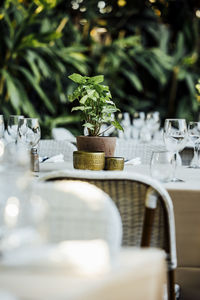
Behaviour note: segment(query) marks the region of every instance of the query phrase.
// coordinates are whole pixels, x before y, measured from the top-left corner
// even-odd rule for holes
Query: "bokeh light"
[[[18,198],[13,196],[8,198],[7,201],[5,208],[4,215],[4,219],[5,223],[9,226],[15,226],[17,222],[19,213],[19,200]]]
[[[200,10],[196,10],[196,17],[199,18],[200,18]]]
[[[126,5],[126,1],[124,0],[118,0],[117,4],[118,2],[118,6],[122,7]]]

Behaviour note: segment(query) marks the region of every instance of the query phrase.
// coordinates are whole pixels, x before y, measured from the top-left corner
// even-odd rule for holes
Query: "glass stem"
[[[173,156],[172,165],[173,163],[173,176],[172,180],[176,178],[176,174],[177,160],[177,153],[179,152],[175,152]]]
[[[194,159],[195,165],[198,165],[198,149],[199,147],[197,143],[194,145]]]

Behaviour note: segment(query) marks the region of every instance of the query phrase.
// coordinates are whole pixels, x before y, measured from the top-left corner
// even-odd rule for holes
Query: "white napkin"
[[[141,158],[139,157],[135,157],[137,158],[134,158],[125,162],[126,165],[140,165],[141,163]]]
[[[48,162],[49,164],[49,162],[53,163],[58,162],[64,162],[64,155],[63,154],[60,154],[50,157],[43,162],[43,163]]]

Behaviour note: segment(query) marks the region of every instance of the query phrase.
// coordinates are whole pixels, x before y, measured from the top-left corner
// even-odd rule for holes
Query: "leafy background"
[[[199,116],[199,105],[195,87],[200,74],[199,59],[199,32],[200,8],[199,1],[189,0],[150,0],[146,1],[138,0],[108,0],[103,1],[89,0],[74,0],[70,1],[60,0],[3,0],[0,5],[0,112],[7,118],[9,114],[21,114],[32,117],[38,117],[42,128],[43,137],[49,137],[53,127],[60,126],[68,128],[75,134],[79,133],[82,129],[79,115],[71,112],[72,105],[68,100],[67,95],[71,93],[75,86],[67,77],[74,72],[89,76],[104,74],[105,78],[105,84],[109,85],[115,104],[123,111],[133,112],[139,110],[145,111],[156,110],[160,111],[162,120],[167,117],[183,117],[189,120],[197,120]]]

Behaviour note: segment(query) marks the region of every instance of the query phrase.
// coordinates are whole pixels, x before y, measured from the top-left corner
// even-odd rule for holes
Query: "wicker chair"
[[[117,206],[121,215],[123,227],[123,246],[151,246],[161,248],[165,250],[167,255],[168,269],[168,294],[170,300],[175,299],[174,282],[174,272],[177,266],[176,247],[175,228],[173,206],[172,201],[168,193],[162,185],[149,177],[127,172],[114,172],[104,171],[100,172],[82,171],[76,171],[72,172],[64,171],[59,171],[43,177],[42,180],[65,180],[74,179],[87,181],[97,186],[109,194]]]
[[[51,183],[41,183],[34,185],[33,195],[38,199],[38,196],[45,200],[47,207],[47,214],[42,228],[46,234],[46,238],[48,242],[55,243],[66,240],[70,241],[77,240],[92,240],[101,239],[107,243],[111,258],[119,253],[122,241],[122,224],[120,215],[116,206],[107,194],[97,187],[86,182],[68,181],[69,182]]]
[[[45,156],[49,156],[49,157],[60,154],[62,153],[64,156],[64,160],[72,160],[73,158],[73,151],[76,151],[77,149],[73,144],[67,141],[61,141],[50,139],[52,140],[40,140],[39,145],[39,154],[41,157]]]

